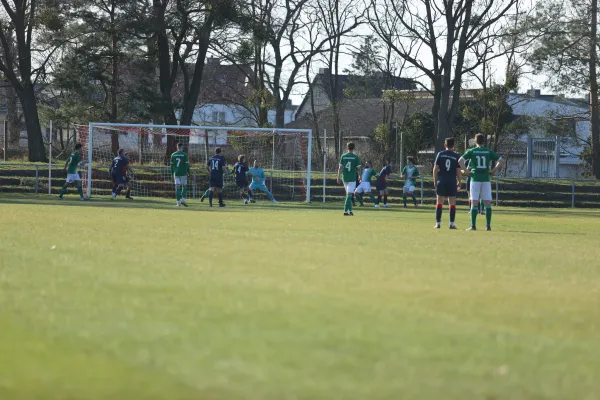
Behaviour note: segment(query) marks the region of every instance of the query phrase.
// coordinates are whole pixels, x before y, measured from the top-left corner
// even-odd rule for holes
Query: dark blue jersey
[[[392,173],[392,169],[390,165],[383,167],[379,174],[379,176],[376,181],[376,183],[386,183],[387,179],[387,176],[391,174]]]
[[[457,169],[460,168],[458,161],[460,157],[460,155],[452,151],[446,150],[438,153],[436,157],[435,164],[439,167],[438,178],[439,181],[456,182],[457,174]]]
[[[226,162],[224,157],[220,155],[215,155],[208,161],[208,165],[210,172],[210,177],[214,179],[223,177],[223,172],[225,165],[226,167]]]
[[[247,181],[247,177],[246,173],[247,173],[249,169],[248,168],[245,164],[239,162],[235,164],[234,169],[235,178],[236,182],[243,182]]]
[[[114,175],[122,176],[126,175],[127,171],[127,166],[129,165],[129,161],[126,157],[120,156],[118,156],[113,159],[111,166],[111,174]]]

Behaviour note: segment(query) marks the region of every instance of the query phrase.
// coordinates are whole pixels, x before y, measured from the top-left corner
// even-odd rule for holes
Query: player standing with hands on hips
[[[215,155],[208,161],[209,183],[209,206],[212,207],[213,200],[215,192],[217,192],[219,204],[219,207],[224,207],[222,190],[224,185],[224,174],[227,170],[225,158],[221,154],[221,148],[215,148]]]
[[[459,160],[460,167],[464,170],[466,161],[470,161],[469,165],[471,171],[466,173],[471,175],[470,193],[471,199],[471,210],[470,214],[471,220],[471,226],[467,230],[476,230],[476,222],[478,211],[475,204],[478,204],[479,200],[483,200],[486,210],[486,230],[491,231],[491,224],[492,212],[491,203],[492,197],[491,178],[502,166],[504,162],[500,156],[492,150],[484,147],[485,139],[483,134],[480,133],[475,136],[476,147],[468,150]],[[493,161],[497,161],[496,166],[490,170],[490,166]]]
[[[436,223],[434,228],[439,229],[441,224],[441,220],[444,202],[447,197],[450,209],[450,229],[457,229],[454,223],[456,212],[456,198],[457,192],[460,188],[462,176],[458,161],[461,156],[453,151],[455,142],[453,137],[445,140],[445,150],[438,153],[434,164],[433,175],[437,198],[436,207]]]
[[[346,196],[344,210],[344,216],[353,216],[352,201],[352,196],[356,188],[356,182],[360,168],[360,158],[354,153],[355,145],[352,141],[347,144],[347,153],[343,154],[340,159],[337,177],[338,184],[343,183],[346,192]],[[341,179],[339,178],[341,173]]]

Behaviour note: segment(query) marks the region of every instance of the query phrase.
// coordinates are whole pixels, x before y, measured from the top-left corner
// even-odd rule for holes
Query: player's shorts
[[[188,177],[186,176],[174,176],[174,183],[177,185],[187,185],[188,183]]]
[[[212,188],[217,188],[222,189],[224,185],[223,184],[223,178],[221,177],[210,177],[209,182],[209,187]]]
[[[376,190],[379,191],[383,191],[387,189],[387,183],[385,182],[376,182],[375,185]]]
[[[470,190],[470,200],[475,201],[483,200],[486,201],[492,201],[492,189],[491,182],[481,182],[471,181]]]
[[[438,196],[449,197],[456,197],[457,193],[457,185],[455,181],[454,182],[450,181],[438,181],[436,185],[436,193]]]
[[[371,193],[371,186],[370,182],[361,182],[356,188],[355,193]]]
[[[245,181],[236,181],[236,185],[238,188],[239,189],[244,189],[248,188],[249,184],[247,180],[243,180]]]
[[[403,188],[403,193],[413,193],[415,190],[415,186],[413,185],[405,185]]]
[[[73,174],[67,174],[66,182],[69,183],[71,183],[77,181],[81,181],[80,175],[77,173]]]
[[[257,182],[252,182],[249,187],[249,189],[254,191],[256,190],[260,190],[264,192],[267,192],[268,190],[267,186],[263,183]]]
[[[352,181],[354,182],[343,182],[343,184],[345,188],[347,194],[352,194],[355,192],[356,188],[356,182]]]
[[[127,177],[126,175],[118,174],[113,174],[112,176],[113,182],[114,184],[123,185],[127,183],[128,181]]]

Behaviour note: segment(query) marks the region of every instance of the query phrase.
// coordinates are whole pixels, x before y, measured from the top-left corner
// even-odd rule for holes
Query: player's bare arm
[[[457,189],[459,192],[461,188],[462,174],[463,176],[461,168],[456,170],[457,184]]]
[[[341,175],[341,170],[343,167],[342,163],[341,165],[340,163],[338,167],[337,179],[337,183],[340,184],[341,184],[340,173]]]
[[[490,171],[490,175],[493,176],[496,174],[499,169],[503,166],[504,162],[504,161],[501,157],[497,162],[495,167]]]
[[[437,183],[437,179],[439,170],[439,166],[437,165],[435,165],[433,169],[433,176],[434,188],[436,187]]]

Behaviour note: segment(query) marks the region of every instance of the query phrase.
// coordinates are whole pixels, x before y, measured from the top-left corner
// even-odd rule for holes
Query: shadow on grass
[[[594,234],[595,236],[595,233],[591,233],[587,234],[585,233],[563,232],[538,231],[530,231],[512,230],[502,231],[505,233],[514,233],[527,234],[554,235],[559,235],[584,236],[588,236]]]

